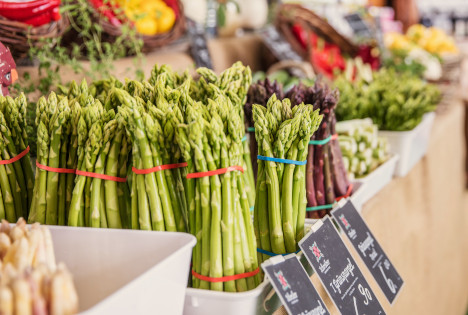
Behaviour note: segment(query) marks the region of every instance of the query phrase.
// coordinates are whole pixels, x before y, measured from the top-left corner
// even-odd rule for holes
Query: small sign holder
[[[402,287],[404,282],[375,237],[367,225],[350,200],[347,201],[343,200],[339,202],[338,207],[331,211],[333,217],[358,253],[360,257],[368,268],[385,295],[388,301],[393,304]]]
[[[286,309],[289,315],[328,315],[330,314],[325,305],[313,285],[306,271],[295,254],[291,254],[286,256],[279,255],[271,258],[266,261],[261,265]]]
[[[382,315],[386,314],[380,303],[362,273],[343,241],[329,216],[327,216],[311,226],[311,231],[298,243],[307,259],[317,274],[325,289],[340,312],[345,315],[355,314]]]
[[[191,19],[187,17],[187,32],[190,39],[190,53],[195,62],[197,67],[205,67],[213,70],[213,67],[210,53],[208,48],[204,25],[198,23]]]

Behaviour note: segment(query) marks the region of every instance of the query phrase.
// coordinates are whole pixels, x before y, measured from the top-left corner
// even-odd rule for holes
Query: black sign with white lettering
[[[204,26],[188,18],[187,19],[187,32],[190,39],[190,53],[195,62],[197,67],[205,67],[211,69],[213,68],[211,58],[208,47],[205,32]]]
[[[285,257],[280,255],[271,258],[263,263],[262,268],[268,276],[275,290],[279,296],[283,304],[290,315],[321,315],[330,314],[322,300],[313,285],[307,273],[296,256],[292,254]]]
[[[353,31],[356,36],[365,37],[372,37],[372,33],[371,30],[368,25],[362,18],[360,14],[356,13],[351,13],[353,14],[349,14],[344,17],[345,19],[353,30]]]
[[[356,250],[361,258],[369,269],[390,303],[393,303],[401,288],[404,282],[393,265],[368,227],[361,216],[355,208],[350,200],[347,203],[331,212],[333,216]]]
[[[279,60],[289,60],[302,61],[302,58],[293,50],[291,46],[277,30],[274,26],[268,26],[260,31],[260,34],[265,44],[271,51],[275,57]]]
[[[329,295],[341,313],[347,315],[356,314],[381,315],[385,314],[385,312],[341,238],[337,230],[328,215],[323,220],[318,222],[312,226],[311,231],[300,241],[299,245],[307,259],[314,269]]]

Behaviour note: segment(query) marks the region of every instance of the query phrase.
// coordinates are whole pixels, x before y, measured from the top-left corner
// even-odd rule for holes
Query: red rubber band
[[[23,157],[29,152],[30,148],[29,145],[26,149],[16,156],[10,159],[6,160],[2,160],[0,161],[0,165],[4,165],[11,164],[19,160]]]
[[[244,172],[244,170],[242,166],[235,165],[237,166],[232,166],[225,168],[215,170],[211,171],[204,172],[190,173],[185,176],[189,179],[194,178],[198,178],[211,176],[218,175],[237,170],[238,171]]]
[[[106,180],[107,180],[124,183],[128,180],[125,178],[118,177],[102,174],[95,173],[91,172],[82,171],[80,170],[76,170],[76,174],[78,175],[95,178]]]
[[[353,187],[353,185],[351,182],[350,185],[349,184],[348,189],[345,195],[340,197],[338,197],[334,200],[339,201],[342,199],[349,197],[351,195]]]
[[[244,273],[230,276],[216,277],[210,277],[201,275],[197,273],[192,269],[191,274],[195,277],[203,281],[212,282],[212,283],[219,282],[225,282],[237,280],[254,276],[259,273],[260,270],[258,266],[254,271]]]
[[[334,140],[338,139],[338,134],[333,134],[335,135],[332,135],[330,140]]]
[[[51,167],[41,164],[36,160],[36,166],[37,168],[42,169],[46,171],[58,173],[73,174],[77,173],[75,169],[57,168]]]
[[[143,175],[152,173],[163,170],[167,170],[177,168],[187,167],[187,162],[182,162],[184,163],[179,163],[162,165],[156,166],[152,168],[144,169],[138,169],[134,167],[132,167],[132,171],[136,174]]]

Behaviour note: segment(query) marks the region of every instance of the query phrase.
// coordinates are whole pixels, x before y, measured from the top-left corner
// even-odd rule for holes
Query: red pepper
[[[359,51],[357,56],[361,57],[361,58],[365,64],[366,63],[370,65],[373,71],[379,69],[380,65],[380,59],[378,56],[374,56],[373,51],[374,48],[370,46],[366,45],[363,45],[359,47]]]
[[[307,49],[307,32],[303,30],[303,28],[298,24],[294,24],[291,29],[296,38],[302,47],[303,49]]]
[[[43,25],[60,19],[60,15],[58,10],[61,0],[33,0],[31,1],[12,2],[0,1],[0,15],[1,15],[11,20],[15,20],[35,26]]]
[[[123,23],[116,17],[115,12],[118,8],[117,4],[104,3],[104,1],[100,0],[89,0],[89,1],[94,8],[102,15],[106,17],[112,25],[117,26],[119,26]]]

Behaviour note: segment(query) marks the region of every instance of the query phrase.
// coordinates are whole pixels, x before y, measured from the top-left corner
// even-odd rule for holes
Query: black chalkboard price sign
[[[341,202],[341,207],[335,208],[331,213],[358,253],[368,268],[390,303],[393,303],[404,283],[402,279],[363,219],[350,200]]]
[[[317,274],[327,292],[341,313],[345,315],[384,315],[385,312],[341,238],[328,215],[322,220],[313,225],[310,232],[300,241],[299,245],[311,265]]]
[[[354,13],[344,16],[344,18],[348,23],[356,36],[364,37],[369,38],[367,37],[372,37],[372,32],[370,28],[366,22],[364,21],[359,13]]]
[[[302,58],[293,50],[291,46],[277,30],[274,26],[269,26],[259,31],[264,43],[278,60],[289,60],[302,61]]]
[[[187,32],[190,42],[190,53],[195,62],[197,67],[205,67],[211,69],[213,68],[210,53],[208,49],[204,26],[196,22],[191,19],[187,18]]]
[[[280,298],[283,304],[290,315],[326,315],[330,314],[322,300],[313,285],[308,275],[295,254],[291,254],[284,257],[280,255],[271,258],[263,263],[262,267]]]

